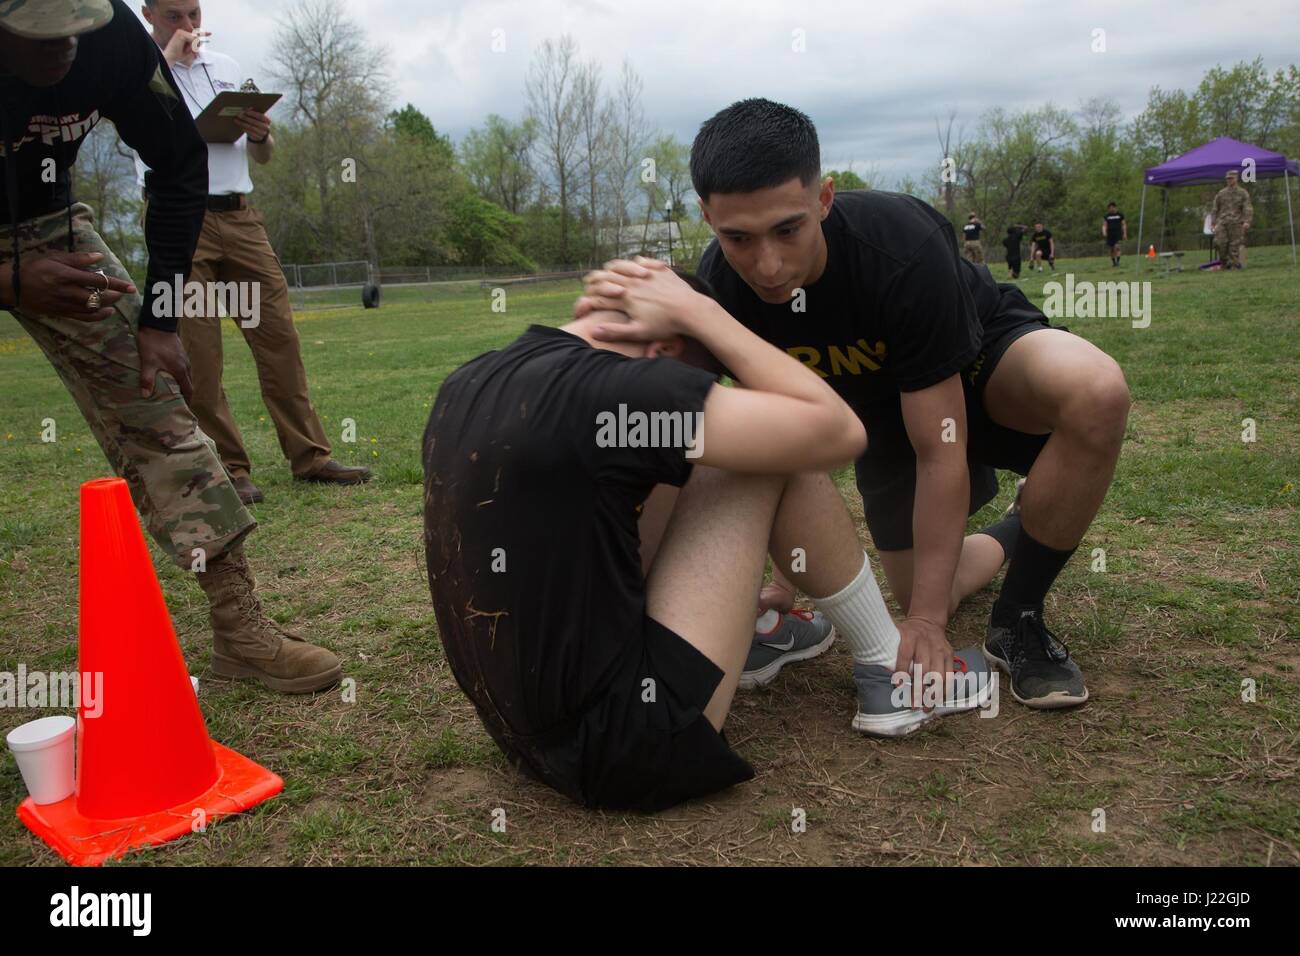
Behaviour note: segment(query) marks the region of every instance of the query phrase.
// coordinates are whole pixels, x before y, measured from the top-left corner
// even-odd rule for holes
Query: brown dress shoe
[[[255,581],[243,555],[242,546],[237,546],[219,558],[209,562],[205,571],[195,574],[208,598],[214,638],[211,673],[225,678],[254,678],[272,690],[284,693],[308,693],[326,689],[338,683],[343,673],[339,659],[332,653],[282,629],[265,614],[255,592]]]
[[[260,503],[265,499],[262,492],[251,480],[247,475],[242,475],[233,479],[232,483],[241,501],[245,505]]]
[[[370,469],[364,466],[346,466],[335,460],[331,459],[315,471],[295,479],[310,482],[344,485],[356,485],[364,483],[370,480],[372,476]]]

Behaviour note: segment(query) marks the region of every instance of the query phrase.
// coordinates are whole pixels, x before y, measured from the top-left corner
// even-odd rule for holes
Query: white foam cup
[[[18,764],[23,780],[34,803],[41,805],[57,803],[73,794],[75,787],[74,761],[76,721],[70,716],[51,716],[28,722],[9,732],[6,741]]]

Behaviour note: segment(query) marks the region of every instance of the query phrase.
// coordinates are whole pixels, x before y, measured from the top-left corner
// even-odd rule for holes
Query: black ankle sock
[[[1020,609],[1041,607],[1048,591],[1063,568],[1078,547],[1065,551],[1048,547],[1033,539],[1021,525],[1014,548],[1014,556],[1007,571],[1000,595],[994,605],[993,616],[996,621],[1017,616]]]
[[[1001,545],[1005,556],[1004,561],[1010,559],[1014,556],[1017,542],[1021,529],[1020,514],[1012,514],[977,532],[991,537]]]

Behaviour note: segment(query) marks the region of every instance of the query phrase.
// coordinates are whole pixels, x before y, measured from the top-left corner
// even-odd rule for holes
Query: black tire
[[[372,283],[364,285],[362,296],[362,300],[364,308],[369,309],[378,308],[380,304],[380,287]]]

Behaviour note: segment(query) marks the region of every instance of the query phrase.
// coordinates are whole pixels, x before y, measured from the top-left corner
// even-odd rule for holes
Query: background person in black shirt
[[[1111,481],[1124,433],[1130,397],[1122,372],[1114,360],[1082,338],[1050,326],[1015,286],[995,284],[988,272],[960,259],[950,223],[914,197],[871,191],[836,194],[831,180],[821,180],[817,131],[804,113],[758,98],[731,105],[703,124],[692,146],[691,167],[694,188],[715,236],[698,269],[730,314],[813,369],[851,405],[866,425],[869,445],[856,470],[867,521],[895,597],[905,610],[900,659],[924,645],[947,654],[946,623],[957,600],[989,582],[1006,551],[1012,559],[991,617],[984,648],[1009,674],[1016,699],[1036,707],[1070,706],[1087,699],[1081,672],[1043,622],[1043,599],[1095,516]],[[995,466],[1028,475],[1020,500],[1020,526],[1006,544],[985,534],[962,539],[966,516],[996,495]]]
[[[1042,262],[1046,261],[1055,272],[1054,260],[1055,260],[1054,240],[1051,232],[1044,227],[1043,223],[1037,222],[1034,226],[1034,230],[1031,236],[1031,269],[1036,262],[1038,271],[1042,271]]]
[[[963,256],[973,263],[981,264],[985,262],[982,244],[980,240],[983,227],[982,221],[978,218],[975,212],[969,214],[967,223],[963,225]]]
[[[1110,202],[1107,207],[1107,211],[1103,218],[1102,229],[1113,267],[1119,267],[1121,254],[1121,243],[1127,240],[1127,224],[1123,213],[1119,211],[1115,202]]]
[[[1003,241],[1003,245],[1006,251],[1006,261],[1009,272],[1009,278],[1013,280],[1018,279],[1022,263],[1021,246],[1024,234],[1029,228],[1024,225],[1014,224],[1007,227],[1007,234]]]

